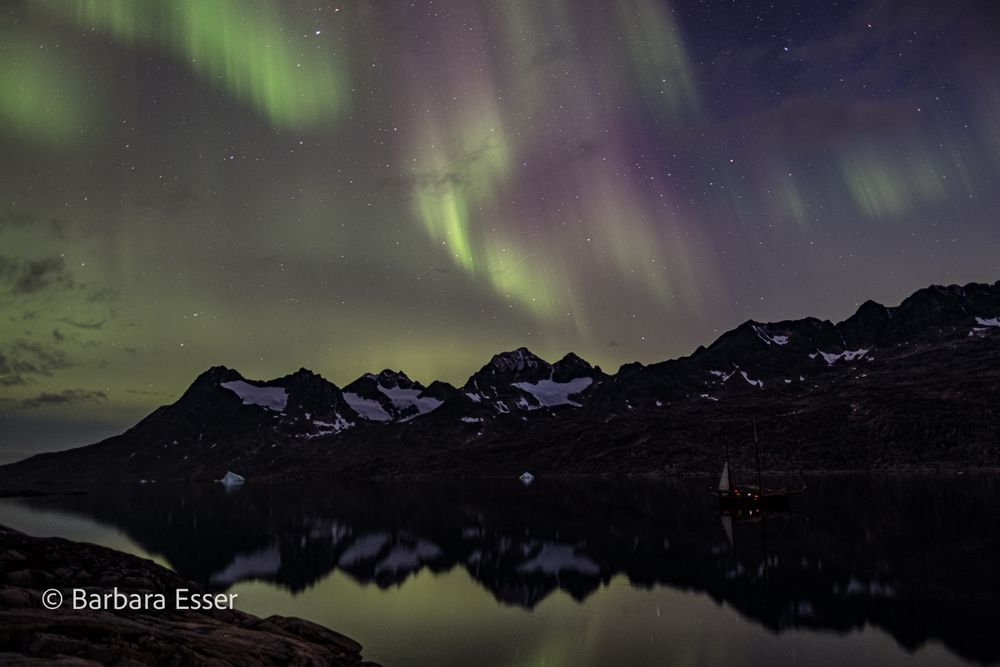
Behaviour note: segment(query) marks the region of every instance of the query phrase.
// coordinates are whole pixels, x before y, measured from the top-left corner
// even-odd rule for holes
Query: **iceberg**
[[[218,481],[227,486],[241,485],[245,482],[245,478],[242,476],[234,473],[230,471],[227,471],[223,478]]]

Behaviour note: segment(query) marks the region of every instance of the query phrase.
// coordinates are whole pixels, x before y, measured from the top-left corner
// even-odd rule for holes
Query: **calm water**
[[[809,488],[792,513],[727,523],[714,508],[707,479],[577,482],[538,480],[528,488],[515,481],[353,483],[318,486],[249,484],[229,492],[219,485],[141,485],[112,488],[82,496],[0,500],[0,521],[32,534],[87,540],[150,557],[211,588],[238,592],[240,607],[258,615],[280,614],[304,617],[349,634],[365,644],[365,655],[386,665],[499,665],[828,664],[957,664],[998,662],[1000,654],[996,623],[1000,615],[1000,532],[998,476],[829,476],[804,478]]]

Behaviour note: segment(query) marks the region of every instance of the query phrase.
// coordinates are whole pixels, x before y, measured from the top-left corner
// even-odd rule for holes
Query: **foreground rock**
[[[150,561],[102,547],[55,538],[34,538],[0,525],[0,663],[6,664],[253,665],[372,665],[361,660],[361,646],[348,637],[302,619],[274,616],[262,619],[237,610],[181,611],[172,608],[175,589],[203,592],[200,586]],[[166,594],[167,608],[161,611],[107,611],[73,610],[68,598],[73,587],[108,593],[115,587],[128,592]],[[46,610],[42,603],[42,592],[52,588],[62,591],[67,599],[59,610]]]

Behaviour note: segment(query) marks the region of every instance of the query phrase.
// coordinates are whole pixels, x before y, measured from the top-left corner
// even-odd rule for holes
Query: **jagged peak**
[[[455,386],[448,382],[440,380],[435,380],[427,387],[426,391],[430,391],[436,389],[445,389],[458,391]]]
[[[415,383],[402,371],[398,371],[386,368],[382,370],[375,377],[378,381],[380,385],[389,388],[398,386],[407,388]]]
[[[495,368],[506,370],[518,370],[527,367],[535,367],[549,364],[526,348],[522,346],[513,350],[496,354],[491,359],[488,365]]]
[[[178,400],[179,403],[194,399],[211,392],[218,388],[223,382],[240,381],[245,381],[245,378],[237,371],[222,365],[218,365],[210,368],[198,375],[182,396]]]
[[[858,309],[859,311],[864,309],[865,310],[877,309],[882,310],[888,310],[886,306],[878,302],[871,299],[868,299],[861,304]]]
[[[584,359],[572,352],[568,352],[554,365],[573,364],[581,364],[591,368],[592,365]]]
[[[215,383],[234,380],[243,380],[245,379],[239,372],[234,369],[229,368],[223,365],[215,365],[198,375],[193,384],[206,383],[204,382]]]
[[[581,377],[601,377],[603,374],[599,367],[595,367],[585,360],[574,353],[570,352],[562,357],[559,361],[552,365],[552,379],[558,382],[566,382]]]
[[[634,361],[621,364],[616,374],[617,375],[627,374],[630,372],[638,371],[647,367],[639,361]]]
[[[287,375],[265,382],[267,385],[287,383],[292,382],[296,383],[309,382],[318,382],[330,383],[323,376],[303,367],[296,371]]]

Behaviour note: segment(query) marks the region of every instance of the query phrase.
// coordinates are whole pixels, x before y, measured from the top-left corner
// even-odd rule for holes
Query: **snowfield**
[[[512,385],[532,395],[542,407],[549,407],[563,405],[571,405],[579,407],[581,405],[569,399],[570,397],[581,392],[592,384],[593,378],[583,377],[564,382],[556,382],[552,380],[542,380],[537,383],[519,382]]]
[[[280,412],[284,410],[287,404],[288,395],[285,389],[281,387],[259,387],[243,381],[222,382],[220,386],[231,391],[239,397],[245,405],[257,405],[273,411]]]

